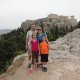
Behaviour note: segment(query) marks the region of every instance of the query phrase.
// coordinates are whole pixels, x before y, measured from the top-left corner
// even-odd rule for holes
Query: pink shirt
[[[33,41],[35,40],[31,40],[31,46],[32,52],[39,52],[39,48],[38,45],[39,44],[38,40]]]

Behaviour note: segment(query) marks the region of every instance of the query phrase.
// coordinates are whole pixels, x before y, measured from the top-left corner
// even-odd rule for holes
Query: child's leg
[[[33,61],[33,57],[31,55],[31,65],[28,70],[29,70],[28,74],[32,73]]]
[[[35,55],[35,67],[37,68],[39,60],[38,61],[39,56],[39,52],[36,52]]]
[[[39,63],[35,62],[34,69],[34,70],[38,70],[38,66],[37,68],[38,64]]]
[[[43,68],[44,66],[43,71],[46,72],[47,70],[47,68],[48,56],[47,54],[44,55],[44,59]]]
[[[45,54],[45,67],[47,67],[48,58],[48,54]]]
[[[47,67],[47,62],[44,62],[44,67],[48,68]]]
[[[42,70],[44,73],[45,69],[45,62],[42,62]]]
[[[28,68],[32,67],[31,66],[31,56],[32,58],[31,53],[29,48],[28,50],[28,57],[29,61]]]
[[[44,67],[45,66],[45,62],[42,62],[42,66]]]
[[[41,54],[41,58],[42,68],[43,71],[44,63],[44,54]]]
[[[32,58],[31,62],[32,60],[31,65],[31,71],[34,65],[34,54],[32,52],[31,60]]]

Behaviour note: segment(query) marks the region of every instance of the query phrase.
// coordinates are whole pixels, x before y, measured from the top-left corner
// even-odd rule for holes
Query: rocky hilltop
[[[65,36],[60,38],[53,42],[50,42],[50,46],[49,59],[48,68],[48,72],[42,72],[40,68],[38,71],[36,71],[29,75],[28,73],[27,75],[27,72],[28,58],[26,54],[19,56],[18,56],[14,59],[13,63],[8,69],[5,73],[0,76],[0,80],[80,80],[80,29],[77,29],[73,31],[74,32],[69,33]]]
[[[47,30],[47,28],[55,27],[53,26],[55,25],[59,27],[66,27],[70,28],[72,26],[73,27],[77,25],[78,23],[78,22],[75,18],[74,16],[66,16],[55,14],[50,14],[45,18],[34,20],[27,20],[23,22],[22,21],[21,28],[23,28],[25,30],[30,27],[30,25],[34,23],[34,24],[44,26],[44,30]]]

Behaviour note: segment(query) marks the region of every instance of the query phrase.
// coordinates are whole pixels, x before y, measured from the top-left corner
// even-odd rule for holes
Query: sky
[[[57,14],[61,15],[70,16],[74,15],[77,20],[79,21],[80,19],[80,0],[0,0],[0,29],[15,29],[19,27],[20,27],[22,22],[27,20],[28,19],[34,20],[40,18],[44,18],[48,16],[48,14]]]

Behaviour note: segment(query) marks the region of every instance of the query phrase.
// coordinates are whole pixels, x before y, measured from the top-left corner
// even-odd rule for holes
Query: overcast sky
[[[47,15],[51,13],[56,14],[68,16],[74,15],[76,19],[80,20],[80,0],[0,0],[0,29],[6,29],[4,28],[12,29],[20,27],[21,23],[27,19],[36,19],[40,18],[47,17]]]

